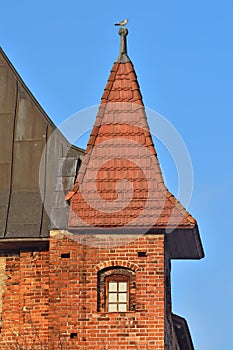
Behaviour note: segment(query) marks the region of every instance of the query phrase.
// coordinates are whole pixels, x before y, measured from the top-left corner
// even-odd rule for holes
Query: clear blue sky
[[[23,0],[19,1],[6,0],[1,5],[0,44],[29,88],[53,121],[58,125],[69,116],[82,109],[99,103],[105,85],[111,68],[119,50],[119,39],[113,22],[129,17],[128,52],[134,64],[146,106],[157,111],[169,120],[183,137],[191,156],[194,173],[194,188],[189,210],[198,221],[206,256],[202,261],[174,261],[172,265],[172,277],[173,311],[187,318],[195,346],[197,350],[213,350],[232,349],[233,300],[232,255],[231,251],[233,243],[232,213],[233,203],[233,135],[233,3],[229,0],[204,0],[188,1],[180,0],[114,1],[110,0],[86,1],[69,0],[65,1],[44,0],[36,1]],[[159,159],[166,176],[167,185],[172,192],[176,193],[176,184],[174,170],[165,151],[158,145]]]

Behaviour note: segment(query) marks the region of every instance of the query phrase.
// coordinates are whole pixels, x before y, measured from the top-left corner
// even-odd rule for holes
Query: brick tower
[[[127,54],[126,38],[128,30],[122,27],[118,30],[121,38],[119,56],[113,67],[102,97],[99,109],[75,185],[65,198],[70,202],[69,232],[51,231],[50,254],[55,263],[62,254],[68,254],[69,260],[63,259],[62,265],[66,272],[62,269],[58,279],[56,269],[50,273],[56,273],[56,277],[50,279],[55,283],[49,287],[55,294],[61,283],[63,296],[52,312],[54,321],[52,333],[58,334],[57,326],[63,334],[69,327],[74,345],[69,349],[194,349],[185,321],[172,313],[171,304],[170,265],[171,259],[199,259],[203,257],[203,251],[196,221],[165,187],[149,128],[141,95],[134,68]],[[182,337],[178,335],[176,329],[183,329]]]

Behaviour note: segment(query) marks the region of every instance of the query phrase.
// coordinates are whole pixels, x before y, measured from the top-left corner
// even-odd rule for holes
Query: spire
[[[123,63],[130,62],[130,60],[127,54],[127,38],[126,38],[128,34],[128,29],[124,27],[121,27],[118,32],[118,33],[120,36],[120,54],[117,60],[118,63]]]
[[[128,29],[120,27],[119,33],[121,37],[120,54],[112,69],[102,97],[100,105],[79,172],[76,182],[66,198],[70,203],[69,229],[83,232],[84,229],[91,232],[95,230],[104,230],[109,233],[110,229],[131,233],[136,232],[145,233],[149,231],[160,233],[174,230],[177,234],[170,233],[168,237],[172,258],[201,258],[203,253],[196,221],[167,189],[164,182],[156,152],[150,132],[139,86],[133,65],[127,55],[126,37],[128,33]],[[187,249],[178,244],[182,241],[188,242]]]

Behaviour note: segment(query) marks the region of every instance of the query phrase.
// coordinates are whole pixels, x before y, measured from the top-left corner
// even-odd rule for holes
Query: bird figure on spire
[[[119,22],[115,23],[115,26],[124,26],[128,23],[128,19],[124,19],[126,20],[123,20]]]

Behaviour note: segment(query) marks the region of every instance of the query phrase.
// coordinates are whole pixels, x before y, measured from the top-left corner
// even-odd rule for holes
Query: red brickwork
[[[4,256],[0,256],[0,315],[2,314],[2,294],[4,289],[6,277],[6,257]],[[1,321],[1,317],[0,316],[0,321]]]
[[[6,257],[6,284],[3,295],[2,330],[0,336],[0,346],[1,350],[10,349],[18,349],[18,344],[23,345],[22,349],[47,349],[51,350],[66,349],[72,350],[77,349],[115,350],[120,349],[154,349],[161,350],[168,349],[165,343],[169,337],[169,329],[165,338],[165,331],[167,322],[166,299],[165,294],[167,289],[169,296],[170,285],[165,286],[166,280],[165,272],[170,275],[169,261],[165,259],[166,252],[164,239],[164,235],[145,235],[122,245],[101,247],[90,246],[93,237],[88,236],[86,245],[74,240],[72,234],[64,235],[58,231],[52,231],[49,252],[28,253],[22,253],[18,256]],[[128,312],[120,313],[98,312],[98,272],[103,269],[114,267],[129,269],[135,276],[134,294],[135,309]],[[138,256],[138,252],[143,252],[146,256]],[[118,237],[120,242],[122,238]]]
[[[2,305],[2,327],[0,335],[0,350],[19,349],[44,349],[48,341],[48,316],[49,294],[49,256],[48,252],[42,252],[36,253],[27,252],[16,255],[6,257],[6,274],[5,285],[3,288]]]
[[[86,246],[66,237],[62,239],[52,238],[50,248],[50,293],[52,300],[50,312],[50,337],[58,346],[59,342],[58,335],[67,344],[69,349],[165,349],[165,276],[164,235],[145,235],[123,246],[115,246],[101,248]],[[136,272],[136,304],[135,311],[120,313],[97,312],[97,298],[98,270],[110,266],[129,267]],[[138,252],[145,252],[146,256],[138,257]],[[70,339],[71,334],[77,333],[74,338]],[[62,258],[61,254],[67,257],[69,252],[70,257]],[[92,238],[88,235],[90,242]]]

